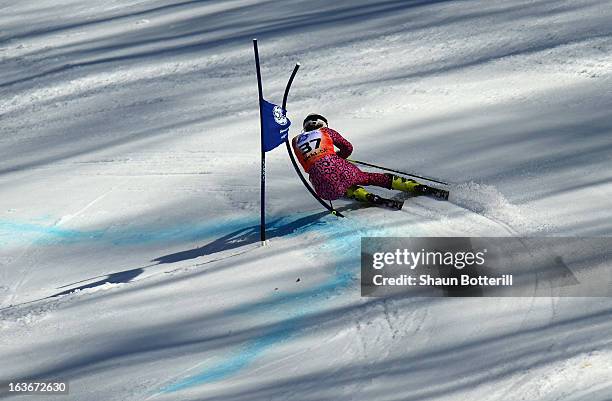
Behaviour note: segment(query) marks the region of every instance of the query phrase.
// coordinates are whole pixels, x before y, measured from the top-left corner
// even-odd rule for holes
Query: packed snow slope
[[[612,395],[612,300],[605,298],[360,298],[359,253],[361,236],[611,236],[612,228],[612,2],[589,0],[557,1],[332,1],[0,0],[0,380],[51,379],[70,381],[70,395],[53,397],[58,400],[526,400],[605,401]],[[354,158],[452,181],[451,203],[413,197],[400,212],[361,207],[343,199],[335,204],[348,216],[343,220],[325,213],[298,181],[283,147],[267,154],[268,247],[259,247],[259,122],[252,40],[259,38],[265,98],[278,103],[294,63],[302,64],[289,98],[288,113],[296,136],[305,113],[319,112],[355,146]]]

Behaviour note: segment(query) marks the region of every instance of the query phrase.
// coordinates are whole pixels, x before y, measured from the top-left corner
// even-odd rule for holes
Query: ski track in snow
[[[539,233],[541,234],[552,228],[541,223],[533,216],[534,212],[514,205],[507,200],[494,186],[490,185],[481,184],[474,182],[452,185],[450,191],[449,201],[454,204],[490,219],[501,225],[507,230],[509,235],[518,236]]]

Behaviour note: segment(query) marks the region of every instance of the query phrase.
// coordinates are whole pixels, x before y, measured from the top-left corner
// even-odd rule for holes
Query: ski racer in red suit
[[[347,160],[353,150],[351,143],[344,138],[336,131],[328,127],[326,118],[317,114],[308,114],[303,123],[303,132],[292,140],[293,149],[301,165],[309,175],[309,179],[318,195],[322,198],[328,200],[334,200],[344,196],[365,202],[371,201],[374,195],[367,192],[361,185],[370,185],[420,194],[424,193],[422,189],[427,187],[413,180],[410,180],[390,174],[364,172]],[[340,150],[335,152],[334,146]]]

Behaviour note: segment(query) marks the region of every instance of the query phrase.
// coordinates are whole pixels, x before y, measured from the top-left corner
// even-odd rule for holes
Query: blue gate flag
[[[286,141],[291,122],[286,116],[286,110],[283,110],[282,107],[274,104],[262,99],[262,110],[263,132],[263,148],[264,152],[270,151]]]

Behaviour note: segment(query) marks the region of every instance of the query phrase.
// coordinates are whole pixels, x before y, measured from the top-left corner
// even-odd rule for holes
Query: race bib
[[[299,161],[306,172],[307,172],[315,161],[327,155],[335,153],[333,142],[330,136],[322,129],[301,133],[293,139],[293,147]]]

